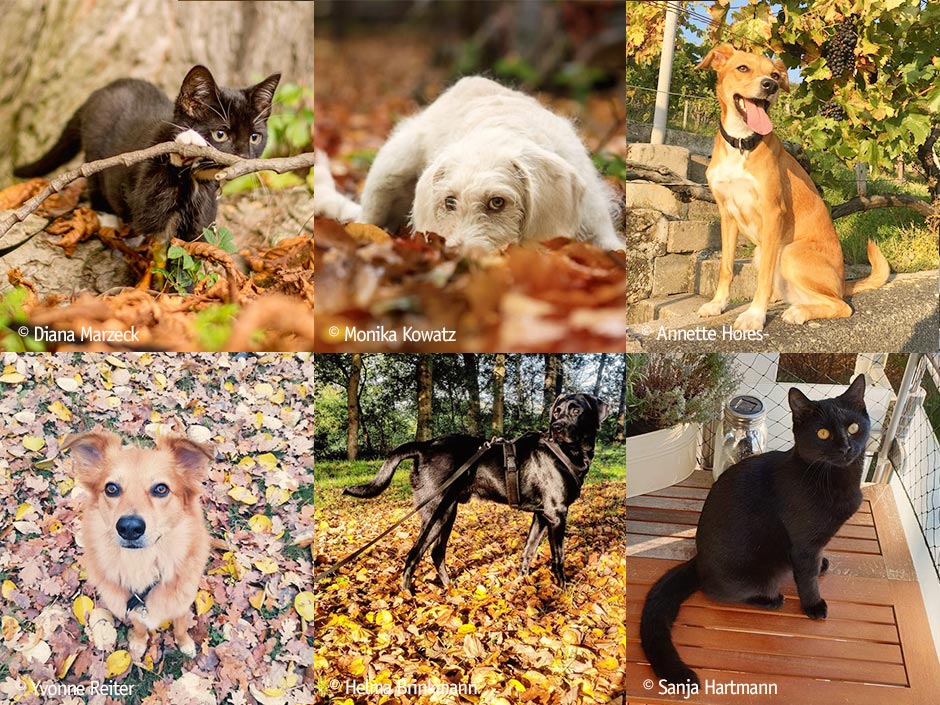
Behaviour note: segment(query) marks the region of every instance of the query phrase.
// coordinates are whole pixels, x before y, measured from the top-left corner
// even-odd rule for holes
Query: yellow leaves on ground
[[[255,457],[256,462],[267,471],[272,471],[277,467],[278,463],[276,456],[271,453],[265,453]]]
[[[11,384],[18,384],[24,382],[26,379],[25,375],[15,371],[8,371],[5,369],[3,374],[0,377],[0,383]]]
[[[35,452],[41,450],[45,445],[45,439],[39,436],[25,435],[22,441],[23,446],[29,450]]]
[[[355,676],[360,676],[365,673],[366,667],[362,657],[355,658],[349,665],[348,668],[349,673]]]
[[[61,401],[56,400],[48,406],[48,410],[52,413],[59,419],[63,421],[70,421],[73,415],[69,408],[64,405]]]
[[[33,506],[28,502],[24,502],[19,505],[15,513],[15,521],[18,521],[29,514],[33,513]]]
[[[272,523],[271,518],[263,514],[254,514],[248,521],[249,528],[255,533],[270,533],[272,529]]]
[[[272,485],[269,485],[265,491],[265,497],[267,501],[271,506],[276,507],[280,506],[290,500],[291,496],[291,492],[283,488]]]
[[[57,676],[60,680],[64,678],[79,654],[73,653],[68,656],[63,662],[57,671]]]
[[[471,623],[465,623],[460,626],[457,630],[457,635],[463,635],[475,632],[477,627]]]
[[[265,591],[261,589],[252,594],[248,599],[249,603],[257,610],[259,610],[264,602],[265,596]]]
[[[277,562],[273,559],[269,557],[263,557],[252,562],[261,573],[266,575],[275,573],[279,570]]]
[[[86,625],[88,617],[94,608],[94,602],[89,596],[81,595],[73,601],[72,611],[78,621],[82,626]]]
[[[2,586],[0,589],[0,593],[4,599],[9,599],[10,596],[17,588],[16,584],[11,580],[8,579],[3,581]]]
[[[246,487],[239,486],[235,486],[228,491],[228,495],[237,502],[248,505],[252,505],[258,502],[258,496]]]
[[[390,611],[385,609],[382,609],[377,612],[375,616],[375,621],[376,625],[380,626],[390,625],[393,621],[393,617]]]
[[[72,377],[60,377],[55,380],[57,386],[67,392],[75,392],[79,390],[82,379],[80,375],[77,374]]]
[[[294,598],[294,607],[298,614],[305,620],[309,622],[313,620],[314,616],[314,597],[312,592],[308,591],[302,591]],[[391,614],[384,610],[388,615],[388,621],[391,621]]]
[[[129,669],[132,660],[128,651],[124,650],[117,650],[109,655],[106,661],[107,670],[106,677],[111,678],[121,675]]]
[[[199,590],[195,598],[196,612],[197,616],[205,614],[211,609],[214,604],[214,600],[211,594],[205,590]]]

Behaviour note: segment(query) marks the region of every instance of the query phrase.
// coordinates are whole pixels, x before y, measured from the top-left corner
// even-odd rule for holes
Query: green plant
[[[23,287],[17,287],[0,295],[0,349],[17,352],[40,352],[45,350],[44,345],[31,337],[21,335],[17,329],[28,320],[23,307],[29,296],[29,291]]]
[[[184,247],[173,245],[167,249],[167,257],[166,268],[153,267],[152,272],[164,275],[167,283],[181,295],[185,295],[197,282],[206,279],[208,287],[213,285],[219,280],[219,272],[208,270],[204,264],[187,253]],[[232,232],[226,228],[213,225],[209,228],[204,228],[203,237],[206,242],[219,248],[229,254],[233,254],[238,251],[234,244]]]
[[[223,304],[205,309],[196,315],[194,323],[195,332],[200,343],[206,350],[214,351],[221,350],[231,335],[233,322],[240,308],[235,304]]]
[[[738,381],[729,356],[713,353],[708,355],[686,354],[654,354],[642,356],[627,356],[626,432],[628,436],[670,427],[682,423],[703,423],[717,417],[725,401],[735,389]]]
[[[626,180],[626,162],[623,156],[610,153],[605,151],[602,151],[591,156],[595,167],[602,175],[616,178],[622,182]]]

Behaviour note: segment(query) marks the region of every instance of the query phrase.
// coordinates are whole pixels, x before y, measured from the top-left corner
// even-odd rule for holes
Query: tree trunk
[[[429,440],[433,435],[432,403],[433,399],[433,385],[431,356],[427,354],[419,354],[417,364],[417,421],[416,440],[421,441]]]
[[[5,66],[0,82],[0,162],[0,186],[9,182],[13,161],[23,162],[38,158],[58,137],[68,119],[93,91],[118,78],[132,76],[154,82],[175,99],[186,71],[198,62],[208,66],[221,86],[244,87],[274,72],[282,73],[281,84],[290,83],[313,87],[314,3],[298,2],[175,2],[171,0],[62,0],[41,3],[25,0],[4,3],[0,35],[0,65]]]
[[[608,359],[608,354],[601,354],[600,360],[599,362],[597,375],[593,391],[594,396],[600,396],[603,381],[603,377]]]
[[[556,389],[558,382],[560,364],[560,355],[556,354],[544,354],[544,362],[543,406],[541,417],[541,426],[546,427],[549,421],[550,410],[556,396]]]
[[[617,443],[625,443],[625,413],[627,377],[625,369],[621,382],[619,401],[619,406],[615,439]]]
[[[479,375],[478,363],[476,355],[472,353],[464,353],[463,356],[465,371],[465,377],[469,398],[468,418],[469,424],[469,433],[472,435],[477,435],[481,432],[480,419],[480,395],[478,374]]]
[[[515,385],[515,400],[514,419],[516,428],[520,428],[522,424],[526,396],[525,391],[522,372],[522,355],[516,354],[510,357],[512,363],[513,371],[513,377]]]
[[[559,354],[554,356],[557,360],[557,368],[555,376],[555,398],[562,394],[565,388],[566,383],[565,372],[566,374],[564,354]]]
[[[352,354],[351,359],[350,370],[347,381],[347,412],[348,416],[347,433],[347,448],[346,455],[348,461],[355,461],[358,456],[358,438],[360,421],[359,388],[362,365],[361,354]]]
[[[504,426],[504,389],[506,370],[506,354],[496,354],[493,375],[493,399],[492,422],[492,434],[496,436],[502,435]]]

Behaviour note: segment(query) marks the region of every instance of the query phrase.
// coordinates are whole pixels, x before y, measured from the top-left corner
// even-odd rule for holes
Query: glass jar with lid
[[[713,475],[716,480],[727,468],[749,456],[764,452],[767,437],[766,418],[766,407],[760,399],[751,395],[739,395],[732,398],[726,405],[717,429],[713,465]]]

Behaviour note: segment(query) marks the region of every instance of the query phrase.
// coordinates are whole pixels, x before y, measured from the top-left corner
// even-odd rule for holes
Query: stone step
[[[695,154],[691,154],[690,158],[688,174],[688,178],[699,183],[706,183],[706,171],[711,158]]]
[[[717,205],[706,201],[697,200],[693,200],[687,205],[686,212],[686,217],[691,221],[716,221],[720,222],[720,214]]]
[[[665,167],[671,170],[683,178],[688,178],[690,154],[688,148],[668,145],[655,145],[644,143],[629,143],[627,147],[627,159],[645,166],[657,168]]]
[[[628,308],[627,325],[639,325],[653,321],[665,321],[675,319],[690,319],[697,315],[698,309],[709,300],[705,297],[687,293],[648,299],[640,302]]]
[[[654,183],[642,181],[627,181],[625,185],[625,205],[628,210],[633,208],[646,209],[654,209],[670,217],[684,218],[688,210],[687,204],[678,201],[672,191],[667,187]]]
[[[721,236],[720,221],[691,220],[689,221],[669,221],[668,226],[667,251],[671,253],[690,253],[705,250],[720,250],[721,244]]]
[[[720,262],[719,257],[703,259],[696,262],[691,282],[691,292],[710,298],[714,295],[717,285],[720,268]],[[731,286],[730,297],[732,301],[750,299],[754,293],[757,281],[757,269],[751,259],[735,259],[734,278]]]

